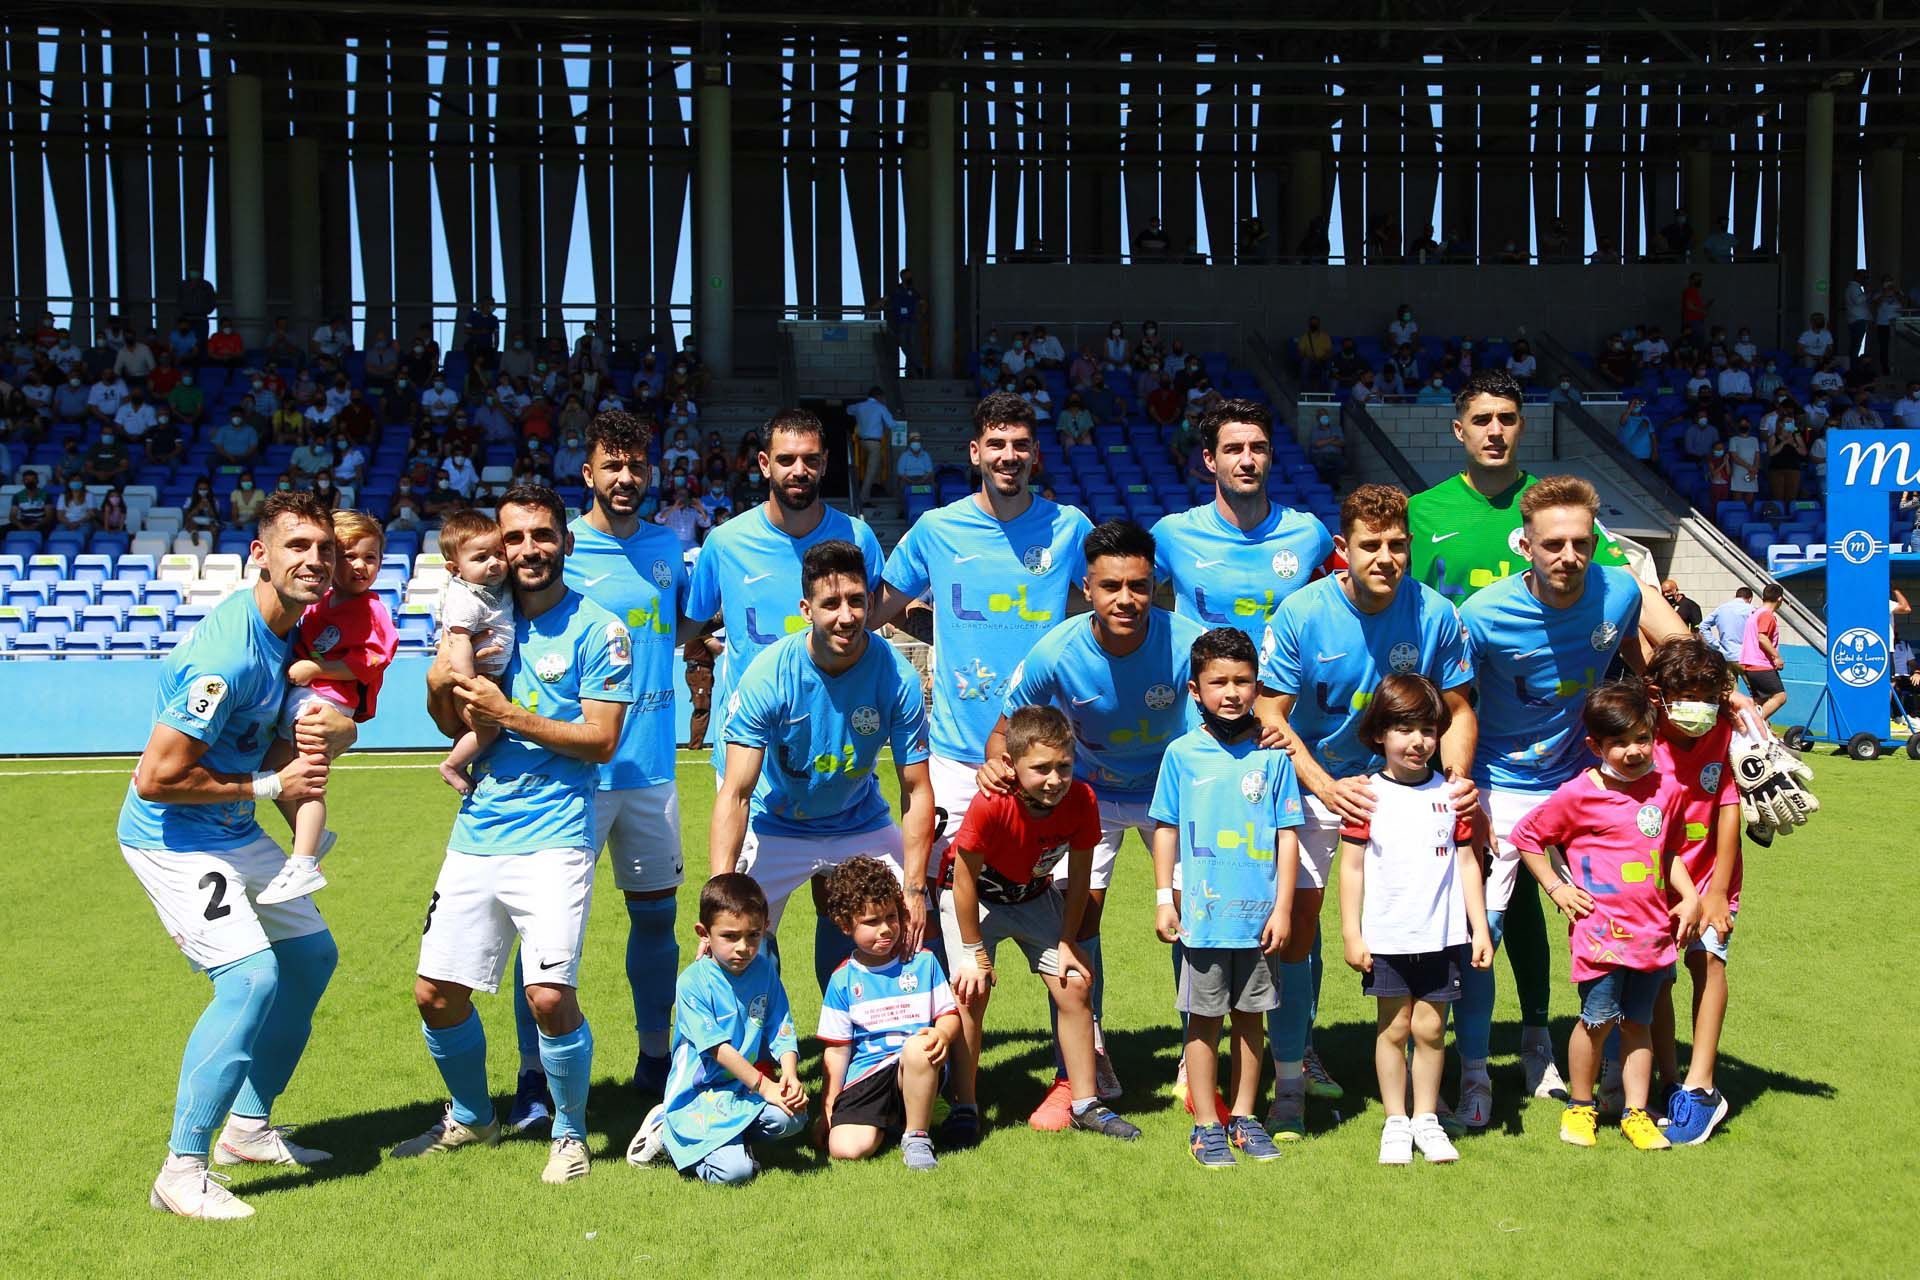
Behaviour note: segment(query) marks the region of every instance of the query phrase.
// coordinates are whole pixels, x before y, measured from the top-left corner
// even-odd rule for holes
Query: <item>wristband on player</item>
[[[256,798],[270,801],[278,798],[282,793],[284,785],[277,771],[262,771],[252,774],[252,791]]]
[[[1174,906],[1174,890],[1170,888],[1157,888],[1155,898],[1156,906]]]

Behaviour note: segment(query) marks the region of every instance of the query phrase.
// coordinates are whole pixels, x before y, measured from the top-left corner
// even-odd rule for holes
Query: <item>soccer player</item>
[[[869,624],[877,628],[899,617],[912,600],[927,599],[933,604],[933,654],[940,664],[934,672],[929,767],[935,802],[934,866],[941,866],[977,791],[976,776],[1015,668],[1046,632],[1065,619],[1085,573],[1081,547],[1092,524],[1083,513],[1034,494],[1029,485],[1036,454],[1034,409],[1018,395],[996,392],[977,403],[968,458],[983,476],[980,491],[929,513],[911,525],[887,560],[882,595]],[[979,1137],[978,1113],[969,1102],[955,1105],[941,1133],[944,1146],[964,1147]],[[967,1044],[956,1041],[956,1054],[965,1055]],[[970,1076],[970,1068],[957,1063],[955,1070]]]
[[[120,811],[117,841],[166,929],[194,967],[209,974],[214,995],[189,1036],[182,1059],[169,1152],[149,1196],[153,1208],[193,1219],[240,1219],[255,1212],[209,1173],[207,1161],[308,1166],[330,1158],[328,1153],[299,1146],[267,1122],[273,1102],[286,1087],[306,1046],[315,1007],[338,960],[334,940],[310,896],[266,906],[253,902],[282,866],[285,855],[255,820],[256,799],[307,800],[324,795],[329,758],[352,741],[351,725],[329,742],[312,718],[294,726],[299,754],[276,773],[260,769],[277,731],[293,634],[303,612],[332,586],[336,547],[330,513],[309,494],[288,491],[266,499],[251,552],[257,581],[218,606],[162,664],[155,722]],[[213,1129],[231,1111],[225,1132],[214,1150]]]
[[[634,416],[618,411],[598,414],[589,424],[583,478],[594,497],[590,511],[570,524],[573,545],[565,566],[565,583],[622,621],[628,630],[633,655],[633,697],[614,758],[601,767],[594,807],[594,848],[606,850],[629,917],[626,962],[639,1045],[633,1083],[637,1091],[656,1096],[663,1091],[669,1066],[669,1029],[679,958],[675,935],[676,891],[683,879],[679,806],[675,781],[674,677],[680,633],[690,629],[681,619],[687,579],[677,538],[667,529],[639,519],[638,507],[645,495],[649,428]],[[524,1000],[523,972],[516,974],[515,1012],[522,1066],[508,1124],[516,1133],[551,1118],[546,1082],[540,1070],[537,1026]]]
[[[1151,606],[1155,546],[1152,534],[1130,521],[1109,521],[1087,534],[1082,551],[1087,567],[1083,588],[1092,612],[1061,621],[1038,642],[1012,677],[977,780],[981,789],[1011,794],[1016,782],[1006,751],[1007,717],[1024,705],[1051,704],[1065,712],[1075,729],[1075,776],[1089,782],[1100,804],[1101,839],[1094,852],[1087,906],[1077,940],[1092,969],[1099,1095],[1109,1102],[1120,1095],[1120,1083],[1104,1050],[1098,1025],[1104,1003],[1099,922],[1118,851],[1129,828],[1147,843],[1155,826],[1148,812],[1164,750],[1188,726],[1188,701],[1180,696],[1188,681],[1191,644],[1205,630],[1198,623]],[[1072,1100],[1062,1080],[1042,1103],[1031,1122],[1042,1128],[1063,1129]]]
[[[802,558],[800,611],[808,629],[777,641],[754,659],[730,696],[723,736],[726,762],[709,830],[710,874],[737,871],[750,875],[767,894],[769,932],[776,932],[789,894],[810,879],[859,854],[881,858],[902,877],[907,913],[900,955],[917,953],[926,928],[928,859],[933,821],[924,700],[919,674],[893,645],[870,635],[866,627],[870,564],[860,547],[838,539],[812,545]],[[901,825],[894,825],[874,771],[882,746],[890,747],[902,797]]]
[[[545,486],[520,485],[501,496],[497,513],[517,608],[514,657],[500,681],[453,674],[442,659],[429,672],[429,711],[451,738],[467,727],[498,726],[499,736],[475,764],[475,787],[464,796],[425,918],[415,993],[428,1047],[452,1097],[441,1120],[392,1151],[397,1158],[435,1155],[477,1143],[496,1144],[502,1136],[487,1083],[485,1035],[471,993],[496,991],[516,935],[525,952],[526,999],[539,1026],[538,1053],[555,1102],[549,1158],[541,1180],[564,1183],[589,1173],[584,1121],[594,1042],[575,991],[598,851],[594,841],[599,769],[615,758],[632,689],[632,642],[625,624],[569,587],[563,574],[572,543],[561,499]]]
[[[687,592],[685,616],[705,622],[719,615],[727,645],[717,664],[711,704],[727,709],[730,695],[756,656],[784,637],[808,630],[808,622],[795,606],[802,597],[801,564],[807,550],[831,539],[852,543],[861,551],[867,567],[865,587],[869,594],[878,590],[885,556],[869,525],[824,504],[819,489],[827,464],[824,429],[816,416],[802,408],[778,411],[767,424],[757,465],[770,484],[767,501],[713,529],[694,564]],[[822,990],[835,967],[850,954],[848,940],[824,912],[824,879],[812,885],[816,907],[815,970]],[[717,784],[725,773],[727,741],[722,732],[716,733],[712,759]]]
[[[1524,524],[1520,545],[1532,568],[1477,592],[1461,610],[1479,680],[1478,733],[1472,771],[1490,817],[1494,863],[1487,881],[1486,904],[1493,944],[1499,948],[1521,864],[1510,836],[1516,824],[1555,789],[1593,762],[1580,716],[1586,699],[1641,623],[1643,594],[1629,570],[1594,563],[1598,498],[1590,484],[1576,477],[1554,475],[1534,482],[1520,500]],[[1462,1068],[1459,1118],[1470,1128],[1484,1127],[1491,1117],[1492,1093],[1486,1066],[1493,1013],[1494,980],[1491,968],[1464,973],[1461,998],[1454,1011]],[[1523,1027],[1522,1058],[1529,1095],[1542,1096],[1541,1090],[1565,1092],[1547,1036],[1545,995],[1529,1010],[1523,994]],[[1637,665],[1638,648],[1623,651]]]
[[[1521,387],[1505,370],[1485,369],[1470,375],[1456,396],[1452,429],[1465,454],[1463,471],[1409,499],[1412,576],[1461,607],[1479,590],[1531,567],[1522,543],[1521,498],[1539,479],[1522,468],[1519,455],[1526,428]],[[1546,1023],[1549,992],[1547,932],[1538,894],[1531,880],[1522,876],[1504,913],[1504,939],[1515,980],[1522,1021],[1522,1062],[1527,1091],[1536,1098],[1565,1094]],[[1649,653],[1660,641],[1689,631],[1655,585],[1636,581],[1641,596],[1640,629],[1645,639],[1633,646]],[[1593,563],[1624,569],[1627,556],[1596,521]]]
[[[1394,674],[1423,675],[1442,691],[1450,719],[1437,752],[1457,806],[1470,813],[1478,803],[1470,778],[1477,724],[1468,696],[1475,673],[1458,613],[1438,592],[1408,578],[1408,501],[1400,489],[1370,483],[1356,488],[1343,503],[1336,549],[1348,567],[1305,587],[1282,604],[1266,631],[1261,663],[1262,713],[1287,733],[1306,806],[1288,942],[1281,955],[1282,1002],[1269,1021],[1277,1083],[1268,1122],[1274,1137],[1289,1141],[1304,1136],[1304,1099],[1311,1086],[1307,1057],[1317,993],[1310,953],[1342,826],[1368,823],[1377,799],[1370,778],[1382,768],[1382,756],[1359,736],[1360,721],[1381,679]]]

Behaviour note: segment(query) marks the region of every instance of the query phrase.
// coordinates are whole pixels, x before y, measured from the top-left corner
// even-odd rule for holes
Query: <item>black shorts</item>
[[[1362,975],[1364,995],[1379,998],[1405,997],[1430,1003],[1449,1003],[1459,999],[1462,971],[1469,959],[1467,946],[1456,946],[1429,953],[1388,955],[1373,954],[1371,971]]]
[[[843,1090],[835,1101],[829,1128],[851,1125],[870,1126],[895,1136],[904,1130],[906,1119],[903,1094],[901,1090],[898,1060],[873,1072]]]
[[[1771,669],[1757,670],[1742,668],[1742,674],[1753,697],[1762,699],[1785,693],[1784,687],[1779,671]]]

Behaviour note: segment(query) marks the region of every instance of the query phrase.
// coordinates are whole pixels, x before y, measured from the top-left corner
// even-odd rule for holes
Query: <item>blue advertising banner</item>
[[[1832,709],[1832,738],[1842,742],[1859,733],[1887,736],[1891,701],[1890,528],[1890,494],[1920,489],[1920,441],[1906,433],[1837,431],[1829,434],[1830,455],[1827,506],[1827,688]]]

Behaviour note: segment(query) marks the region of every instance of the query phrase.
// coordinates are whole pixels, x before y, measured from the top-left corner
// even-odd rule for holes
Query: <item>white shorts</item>
[[[121,846],[121,853],[140,882],[171,937],[195,968],[206,971],[254,955],[276,942],[323,932],[327,927],[310,895],[274,905],[256,905],[251,897],[266,888],[284,865],[286,854],[272,838],[263,835],[241,848],[219,852],[181,853]]]
[[[1327,886],[1339,843],[1339,834],[1342,824],[1340,817],[1317,797],[1302,791],[1304,822],[1296,831],[1300,853],[1295,888],[1324,890]]]
[[[1026,902],[1011,905],[979,901],[979,935],[992,963],[998,942],[1008,938],[1018,945],[1033,972],[1059,977],[1061,970],[1058,946],[1064,926],[1064,893],[1057,882],[1045,892]],[[951,889],[941,893],[940,924],[950,972],[971,961],[970,949],[961,942]]]
[[[492,993],[497,991],[517,937],[521,946],[525,982],[575,987],[590,906],[596,851],[574,848],[554,848],[521,855],[481,856],[448,850],[429,904],[421,941],[418,975]]]
[[[798,836],[755,832],[750,826],[745,835],[736,869],[751,876],[761,887],[769,903],[768,931],[776,931],[789,896],[815,875],[830,870],[855,856],[866,855],[880,859],[904,882],[904,851],[902,833],[892,822],[871,832],[847,835]]]
[[[929,757],[929,771],[935,806],[935,826],[929,862],[930,869],[942,867],[947,849],[959,832],[974,796],[978,793],[977,778],[978,766],[934,754]]]
[[[616,887],[623,892],[645,893],[676,888],[685,880],[677,787],[670,782],[621,790],[600,790],[594,794],[595,849],[605,849],[612,865]]]
[[[1109,886],[1120,848],[1129,829],[1138,832],[1150,855],[1153,835],[1158,824],[1148,816],[1149,802],[1115,801],[1100,799],[1098,805],[1102,836],[1093,851],[1090,888],[1102,890]],[[1181,888],[1180,868],[1176,862],[1174,888]]]
[[[1486,793],[1493,843],[1492,865],[1486,888],[1486,908],[1489,912],[1504,911],[1511,901],[1518,876],[1525,873],[1518,851],[1509,839],[1513,829],[1525,816],[1551,796],[1552,792],[1523,792],[1492,787]]]
[[[313,686],[292,686],[283,703],[277,727],[278,735],[283,740],[292,741],[295,721],[309,704],[317,702],[351,718],[353,709],[342,704],[331,690]]]

